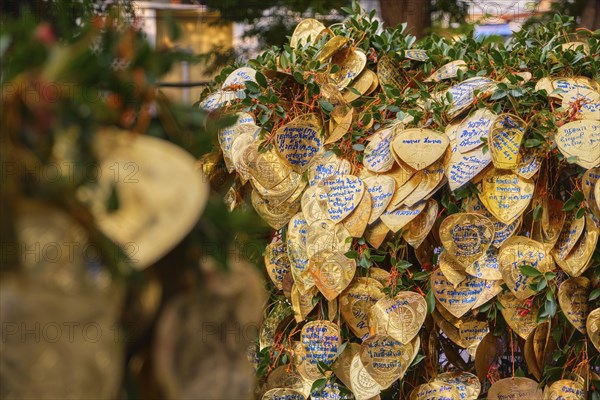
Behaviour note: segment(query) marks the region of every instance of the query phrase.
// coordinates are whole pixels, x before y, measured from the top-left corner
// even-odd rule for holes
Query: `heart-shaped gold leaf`
[[[586,321],[588,313],[588,299],[591,283],[587,277],[577,277],[568,279],[561,284],[558,291],[558,300],[561,308],[565,316],[578,331],[585,334],[586,332]]]
[[[339,158],[334,152],[324,152],[326,153],[321,153],[315,157],[308,170],[308,180],[309,186],[314,186],[324,179],[333,176],[350,174],[352,167],[349,161]]]
[[[459,70],[464,72],[468,69],[467,64],[462,60],[456,60],[448,63],[442,66],[430,75],[428,78],[423,81],[428,82],[438,82],[442,80],[454,78],[457,76]]]
[[[460,395],[460,400],[476,400],[478,397],[481,390],[481,385],[479,380],[476,375],[462,371],[458,371],[456,372],[448,372],[442,373],[435,377],[435,380],[456,385]]]
[[[380,282],[372,278],[358,278],[339,296],[340,312],[342,317],[356,336],[362,340],[366,339],[369,335],[369,331],[368,314],[371,307],[374,304],[384,296],[382,291],[383,287]]]
[[[368,374],[380,385],[382,389],[388,388],[394,381],[401,379],[408,368],[412,360],[414,350],[413,343],[403,344],[389,336],[384,335],[370,336],[361,345],[360,359]]]
[[[431,286],[434,295],[441,305],[447,309],[451,314],[458,318],[462,317],[466,313],[471,310],[477,299],[482,292],[486,284],[484,280],[470,276],[470,275],[456,287],[449,281],[446,278],[441,271],[438,269],[431,274]]]
[[[491,162],[491,156],[489,152],[484,152],[482,147],[477,148],[462,154],[458,149],[456,142],[452,140],[444,158],[444,170],[451,190],[455,190],[469,182],[485,169]]]
[[[409,399],[412,400],[434,400],[455,399],[459,399],[460,395],[457,387],[453,384],[445,382],[433,381],[416,387],[411,393]]]
[[[403,230],[403,237],[413,248],[417,248],[422,244],[426,237],[432,229],[436,221],[438,214],[438,203],[433,199],[431,199],[426,202],[425,209],[405,227],[408,229]]]
[[[306,362],[312,366],[316,366],[321,362],[328,366],[332,365],[337,356],[338,349],[341,344],[339,327],[331,322],[322,320],[317,320],[306,323],[301,330],[301,343],[306,353]]]
[[[463,154],[481,147],[485,144],[484,140],[488,140],[490,131],[497,117],[497,114],[490,110],[482,108],[474,112],[460,123],[456,130],[456,143],[459,152]]]
[[[385,128],[375,133],[369,138],[369,142],[364,150],[363,165],[370,171],[378,173],[389,171],[394,166],[394,158],[392,154],[392,150],[391,145],[393,137],[393,128]]]
[[[298,286],[294,284],[292,287],[290,298],[291,298],[292,308],[294,311],[295,320],[299,323],[305,320],[309,313],[313,310],[317,303],[313,301],[318,292],[317,288],[313,286],[305,293],[301,293],[298,288]]]
[[[490,247],[483,256],[467,267],[464,271],[469,274],[478,278],[489,280],[498,280],[502,279],[502,275],[500,269],[498,261],[498,251],[495,247]]]
[[[376,221],[375,223],[367,227],[366,232],[365,230],[364,236],[367,241],[373,248],[378,249],[381,245],[387,236],[390,231],[386,224],[381,221]]]
[[[555,382],[547,388],[544,394],[544,400],[585,400],[586,397],[584,388],[583,383],[568,379],[562,379]]]
[[[378,396],[381,391],[381,387],[369,373],[361,361],[360,354],[356,354],[353,358],[350,368],[350,378],[351,382],[349,386],[354,396],[358,400],[367,400],[375,398]]]
[[[496,219],[481,202],[477,197],[469,200],[466,211],[470,213],[475,213],[483,215],[491,220],[494,226],[494,238],[491,244],[493,247],[500,248],[503,243],[516,232],[522,221],[522,217],[519,217],[509,224],[506,224]]]
[[[405,226],[422,212],[424,208],[426,203],[422,202],[412,207],[402,206],[397,209],[393,211],[386,211],[381,215],[380,219],[391,231],[396,232]]]
[[[446,135],[442,133],[427,129],[407,129],[397,133],[392,144],[393,150],[398,157],[409,166],[417,170],[421,170],[429,166],[441,158],[445,153],[450,141]]]
[[[336,224],[330,220],[318,220],[307,226],[308,228],[306,234],[306,253],[309,259],[313,257],[317,253],[321,251],[342,252],[344,253],[350,249],[351,242],[347,240],[350,236],[345,227],[341,224]]]
[[[362,237],[368,224],[370,218],[372,207],[372,201],[371,196],[368,191],[365,191],[361,200],[357,207],[355,209],[342,223],[352,237],[358,238]]]
[[[471,356],[475,357],[476,351],[479,344],[483,339],[489,332],[489,327],[487,321],[471,320],[461,321],[459,328],[459,336],[466,347],[467,351]]]
[[[290,272],[290,262],[288,256],[286,243],[281,242],[277,242],[268,244],[265,249],[264,261],[267,272],[273,283],[278,290],[283,290],[283,281],[286,274]]]
[[[322,186],[311,186],[305,190],[301,198],[301,204],[302,212],[308,224],[310,224],[317,220],[328,218],[326,211],[327,207],[327,194],[325,190]]]
[[[600,352],[600,308],[596,308],[596,309],[590,312],[587,318],[586,324],[586,328],[587,334],[595,348]]]
[[[288,223],[293,215],[297,213],[300,208],[300,197],[292,201],[287,201],[275,206],[270,203],[261,197],[257,192],[253,190],[251,196],[252,203],[256,211],[264,221],[268,223],[272,228],[276,230],[280,229]]]
[[[253,130],[259,129],[255,124],[254,126],[255,121],[253,116],[248,113],[236,113],[237,120],[232,126],[219,130],[218,135],[218,141],[223,153],[223,158],[225,162],[228,172],[233,172],[234,170],[233,162],[231,158],[231,145],[236,137],[243,132],[243,129],[236,129],[236,126],[244,124],[253,124]]]
[[[449,254],[465,267],[471,264],[483,256],[490,246],[493,239],[495,230],[492,221],[484,216],[479,214],[469,213],[456,213],[449,216],[442,221],[439,229],[440,239],[446,250]]]
[[[512,169],[517,167],[519,163],[520,148],[526,127],[526,123],[521,119],[516,116],[509,114],[500,114],[491,127],[489,138],[489,146],[494,167],[500,169]]]
[[[478,197],[492,215],[505,224],[509,224],[525,211],[532,199],[535,185],[532,181],[524,179],[515,174],[509,173],[502,173],[495,170],[491,170],[483,177],[482,184],[482,190]]]
[[[570,275],[576,277],[582,274],[590,265],[593,253],[597,247],[599,232],[598,227],[590,215],[585,217],[586,222],[584,231],[568,256],[563,261],[559,258],[555,258],[556,262],[562,269]]]
[[[555,138],[558,149],[566,158],[574,157],[576,164],[586,169],[590,169],[596,167],[600,164],[600,121],[592,120],[577,120],[579,121],[570,122],[559,127],[556,134]]]
[[[554,266],[554,262],[542,244],[531,239],[521,236],[515,236],[510,238],[504,243],[499,252],[498,261],[503,279],[509,289],[518,299],[523,300],[536,293],[529,286],[533,279],[532,275],[526,275],[521,269],[521,267],[528,268],[530,267],[538,271],[542,274],[552,270]]]
[[[529,307],[526,303],[519,300],[510,292],[503,292],[498,295],[498,299],[503,307],[501,312],[506,322],[518,335],[524,339],[526,339],[537,326],[537,318],[538,308],[534,306]]]
[[[327,213],[330,219],[336,223],[341,221],[345,218],[357,207],[363,196],[365,189],[361,179],[352,175],[342,175],[327,178],[320,182],[319,186],[322,186],[327,194]]]
[[[384,175],[376,175],[362,179],[368,193],[371,195],[372,203],[372,207],[370,217],[368,223],[371,224],[375,222],[385,210],[392,198],[395,188],[395,181],[392,177]]]
[[[401,291],[392,298],[384,297],[371,307],[369,316],[371,335],[387,335],[399,341],[404,344],[411,342],[418,333],[424,323],[427,313],[427,304],[423,296],[415,292],[407,291]]]
[[[512,378],[506,378],[495,382],[489,389],[487,399],[490,400],[516,399],[539,400],[543,400],[543,394],[542,390],[538,388],[538,383],[532,379],[521,377],[514,377]]]
[[[453,257],[446,251],[440,254],[438,260],[440,270],[449,282],[451,282],[455,287],[457,286],[466,279],[466,274],[465,267]]]
[[[288,388],[274,388],[265,392],[261,398],[261,400],[279,400],[284,399],[305,400],[306,396],[299,391],[294,389]]]
[[[282,159],[286,161],[293,170],[300,173],[306,171],[313,160],[321,151],[323,145],[321,136],[322,124],[321,119],[314,114],[307,114],[298,117],[289,123],[278,129],[275,136],[275,147]]]
[[[356,271],[356,260],[346,257],[344,253],[337,251],[324,250],[317,253],[310,258],[309,271],[313,276],[316,286],[326,299],[330,301],[334,300],[350,283]]]

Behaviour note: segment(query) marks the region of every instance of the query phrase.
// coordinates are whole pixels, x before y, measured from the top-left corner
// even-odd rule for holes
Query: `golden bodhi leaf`
[[[372,207],[372,199],[369,191],[365,191],[358,205],[342,223],[352,237],[358,238],[362,237],[368,224],[370,218]]]
[[[278,129],[275,136],[275,148],[283,160],[295,171],[300,173],[306,171],[313,160],[322,150],[323,145],[321,136],[322,122],[320,118],[314,114],[306,114],[296,118],[292,121]]]
[[[455,317],[460,318],[473,308],[474,305],[486,286],[486,281],[468,275],[460,284],[455,287],[452,283],[448,281],[441,271],[438,269],[431,274],[431,286],[435,297],[440,303],[444,307]]]
[[[538,388],[538,383],[532,379],[521,377],[515,377],[513,378],[508,378],[502,379],[494,383],[490,388],[488,392],[488,400],[499,400],[511,398],[526,400],[543,400],[543,394],[542,390]]]
[[[290,40],[290,47],[294,48],[306,43],[313,42],[325,27],[322,23],[315,19],[307,18],[300,22],[296,27],[294,31]]]
[[[384,296],[383,290],[383,285],[375,279],[371,278],[365,278],[359,277],[339,296],[340,312],[342,317],[356,336],[362,340],[366,339],[369,335],[369,328],[368,317],[369,311],[374,304]]]
[[[483,256],[491,244],[494,236],[495,229],[491,220],[480,214],[468,213],[457,213],[449,216],[443,221],[439,228],[440,236],[442,243],[451,256],[465,267],[471,264]]]
[[[394,134],[393,128],[387,128],[379,130],[368,139],[369,141],[365,148],[363,158],[363,164],[368,171],[380,173],[389,171],[394,165],[394,158],[392,154],[392,149],[391,145],[394,138]]]
[[[578,331],[585,334],[586,332],[586,322],[588,311],[588,299],[591,283],[589,279],[585,277],[575,277],[564,281],[560,286],[558,292],[558,300],[561,308],[565,316]]]
[[[324,250],[313,255],[310,260],[309,269],[314,278],[316,286],[326,299],[330,301],[336,298],[350,283],[356,271],[356,260],[346,257],[344,252]]]
[[[196,160],[184,150],[168,141],[147,135],[140,135],[117,129],[105,128],[95,133],[93,145],[98,164],[96,185],[89,195],[90,209],[100,230],[113,241],[124,247],[134,244],[136,251],[129,261],[134,268],[143,269],[157,261],[173,248],[192,228],[198,219],[207,201],[210,189],[206,179],[196,165]],[[114,166],[130,166],[135,168],[133,176],[115,181]],[[119,207],[115,210],[107,210],[108,201],[114,189],[118,194]]]
[[[509,173],[504,173],[492,169],[483,177],[482,184],[482,189],[478,197],[492,215],[502,222],[509,224],[525,211],[533,198],[534,186],[533,181],[524,179],[515,174]]]
[[[556,144],[561,153],[567,158],[574,157],[577,164],[586,169],[590,169],[599,166],[600,162],[600,121],[590,120],[581,120],[568,123],[558,128],[556,136]]]
[[[466,71],[468,68],[466,63],[462,60],[456,60],[442,66],[438,69],[429,77],[424,82],[438,82],[442,80],[454,78],[457,76],[459,70]]]
[[[439,207],[437,201],[433,199],[429,199],[426,203],[425,209],[414,219],[407,225],[407,229],[403,230],[403,237],[413,248],[417,248],[422,244],[426,237],[432,229],[437,219]]]
[[[354,50],[348,49],[336,53],[332,58],[332,63],[339,66],[339,68],[336,73],[331,74],[331,78],[335,85],[340,89],[345,87],[362,72],[365,67],[367,59],[365,53],[360,50]]]
[[[460,395],[456,385],[448,382],[433,381],[428,383],[420,385],[413,390],[410,396],[410,400],[433,400],[456,399],[460,399]]]
[[[333,176],[323,180],[319,185],[323,187],[327,195],[327,212],[329,219],[335,222],[339,222],[345,219],[359,204],[365,191],[363,181],[359,178],[352,175],[343,175],[339,176]]]
[[[319,320],[306,323],[302,329],[301,334],[301,343],[306,353],[306,360],[311,366],[315,367],[321,362],[331,367],[337,356],[338,347],[342,344],[338,326],[328,321]]]
[[[445,251],[440,254],[438,258],[439,269],[450,283],[452,283],[455,287],[457,286],[466,279],[466,271],[464,266],[455,258],[450,255],[448,251]]]
[[[598,308],[589,313],[586,323],[586,328],[587,334],[595,348],[600,352],[600,308]]]
[[[525,274],[521,271],[521,267],[526,266],[534,268],[543,274],[552,270],[554,266],[554,262],[542,244],[531,239],[521,236],[513,236],[506,241],[500,249],[498,260],[502,276],[508,287],[518,299],[523,300],[536,293],[529,286],[533,279],[532,277]]]
[[[306,398],[302,393],[294,389],[288,388],[273,388],[264,393],[261,399],[264,400],[305,400]]]
[[[412,207],[402,206],[398,208],[393,211],[386,211],[381,215],[380,219],[391,231],[396,232],[405,226],[422,212],[425,207],[426,203],[422,202]]]
[[[575,277],[580,276],[591,264],[591,260],[598,243],[599,229],[591,216],[587,215],[585,218],[585,228],[569,255],[563,260],[559,258],[555,258],[556,262],[562,270]]]
[[[583,400],[586,398],[583,384],[579,382],[568,379],[561,379],[551,384],[550,387],[547,387],[544,393],[544,400]]]
[[[369,375],[384,389],[388,387],[395,381],[402,378],[416,354],[414,344],[419,344],[415,342],[403,344],[389,336],[383,335],[370,336],[361,345],[360,359]]]
[[[443,156],[450,142],[446,134],[427,129],[407,129],[397,133],[393,141],[393,150],[399,158],[411,167],[417,170],[421,170],[432,164]]]
[[[267,272],[273,283],[278,290],[282,290],[283,286],[283,280],[285,276],[290,270],[290,264],[287,251],[287,246],[281,242],[274,243],[270,243],[265,249],[264,261]]]
[[[447,372],[440,374],[433,379],[437,381],[445,382],[456,385],[461,400],[476,400],[478,397],[481,390],[481,384],[476,375],[462,371],[455,372]]]
[[[368,222],[369,224],[373,224],[378,219],[388,206],[393,196],[395,188],[395,181],[392,177],[385,175],[375,175],[363,179],[363,182],[368,192],[371,196],[372,203],[371,212]]]
[[[351,386],[350,368],[354,356],[359,354],[361,346],[357,343],[348,342],[344,349],[336,359],[332,366],[331,365],[331,369],[338,379],[345,385],[350,388]]]
[[[508,169],[517,168],[519,161],[521,143],[523,139],[526,127],[526,123],[521,119],[516,116],[509,114],[501,114],[496,119],[491,128],[489,135],[489,146],[494,167],[500,169]]]
[[[371,307],[369,317],[371,334],[387,335],[399,341],[403,344],[410,343],[418,333],[422,326],[425,320],[427,312],[427,304],[423,296],[415,292],[407,291],[401,291],[392,298],[384,297]]]
[[[505,292],[498,295],[498,299],[503,307],[501,312],[508,325],[521,337],[525,340],[537,326],[536,316],[538,312],[538,308],[534,306],[528,307],[526,303],[522,302],[509,292]]]
[[[480,108],[466,118],[456,127],[455,139],[459,153],[466,154],[475,149],[483,147],[485,143],[485,140],[489,140],[490,130],[494,124],[498,116],[492,111],[485,108]]]

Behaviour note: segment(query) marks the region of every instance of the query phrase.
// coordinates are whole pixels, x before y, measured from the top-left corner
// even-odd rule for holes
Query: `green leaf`
[[[527,149],[528,148],[538,147],[544,143],[544,142],[538,139],[529,139],[525,141],[524,145]]]
[[[574,198],[569,198],[564,204],[562,208],[563,211],[570,211],[574,209],[578,206],[579,202]]]
[[[252,81],[246,81],[245,83],[246,89],[252,93],[260,93],[261,91],[261,90],[257,83],[256,83]]]
[[[302,85],[306,84],[305,83],[302,72],[296,71],[293,74],[294,79],[299,83]]]
[[[535,277],[540,276],[543,274],[538,270],[530,265],[521,265],[523,266],[519,266],[520,271],[525,275],[529,277]]]
[[[345,253],[345,255],[346,257],[352,259],[356,259],[358,255],[358,252],[356,251],[349,251]]]
[[[576,219],[581,219],[585,214],[585,208],[581,208],[577,210],[576,215],[575,214]]]
[[[420,363],[424,358],[425,360],[425,356],[421,354],[418,354],[412,362],[409,367],[411,367],[415,366]]]
[[[334,105],[327,101],[322,99],[320,99],[319,102],[321,107],[325,112],[329,113],[333,111],[334,109]]]
[[[583,193],[580,191],[577,190],[573,192],[572,197],[578,201],[578,202],[582,202],[585,198]]]
[[[260,72],[258,70],[255,75],[255,78],[257,82],[261,87],[266,88],[268,85],[266,77]]]
[[[537,204],[533,212],[533,217],[534,221],[538,221],[541,219],[542,213],[542,206],[539,204]]]
[[[312,384],[310,392],[311,392],[311,394],[316,392],[317,393],[319,392],[326,386],[327,382],[327,378],[322,378],[318,379]]]
[[[356,89],[352,87],[348,86],[347,89],[354,94],[358,96],[359,96],[363,95]]]
[[[365,146],[363,144],[357,143],[352,146],[352,147],[355,151],[360,152],[365,150]]]
[[[589,301],[591,301],[595,300],[600,297],[600,287],[597,287],[599,288],[595,288],[590,294],[589,297]]]
[[[432,289],[430,288],[426,295],[427,309],[427,313],[430,314],[434,311],[435,307],[435,299],[434,294]]]

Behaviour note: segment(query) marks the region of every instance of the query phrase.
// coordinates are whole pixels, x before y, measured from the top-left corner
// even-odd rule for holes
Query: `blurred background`
[[[0,354],[0,398],[236,399],[253,397],[254,375],[251,362],[264,307],[268,300],[261,252],[273,233],[252,211],[243,207],[230,214],[222,200],[225,194],[200,177],[198,162],[215,147],[215,133],[229,122],[195,107],[201,94],[225,65],[241,64],[270,46],[284,44],[298,22],[312,16],[329,25],[345,18],[341,8],[350,5],[350,0],[230,0],[98,2],[88,1],[4,1],[2,5],[0,46],[2,94],[1,117],[1,242],[0,319],[3,327]],[[386,27],[406,22],[408,31],[418,37],[434,32],[448,37],[472,32],[493,41],[504,41],[526,24],[542,23],[557,12],[575,16],[581,28],[600,29],[600,0],[483,1],[431,0],[361,0],[361,7],[375,12]],[[164,140],[174,147],[138,138],[148,151],[132,151],[138,145],[104,138],[120,136],[106,131],[108,126]],[[97,159],[97,150],[104,147],[123,148],[121,159]],[[169,157],[190,158],[186,165],[167,167]],[[128,184],[133,188],[130,197],[122,196]],[[101,181],[103,190],[91,189]]]

